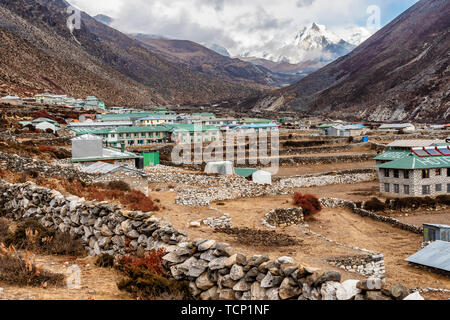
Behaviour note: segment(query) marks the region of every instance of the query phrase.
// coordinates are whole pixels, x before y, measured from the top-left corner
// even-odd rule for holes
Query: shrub
[[[37,220],[29,219],[19,224],[15,232],[9,235],[5,239],[5,243],[7,246],[14,245],[16,248],[29,250],[40,253],[59,255],[64,255],[81,256],[85,255],[85,250],[80,240],[74,238],[68,233],[56,232],[49,229],[40,224]]]
[[[131,191],[131,188],[128,183],[127,183],[123,181],[111,181],[107,184],[107,188],[113,189],[115,190],[126,191]]]
[[[126,277],[117,284],[119,289],[129,292],[139,299],[184,299],[191,299],[189,287],[189,283],[185,281],[182,282],[169,279],[162,265],[162,258],[165,254],[164,249],[159,249],[146,252],[140,257],[134,252],[129,255],[121,256],[116,264],[116,268],[124,273]]]
[[[446,205],[450,205],[450,195],[440,195],[436,197],[436,199],[437,203]]]
[[[310,194],[306,194],[304,195],[300,193],[295,193],[293,197],[294,203],[296,205],[300,207],[302,207],[304,215],[305,216],[310,216],[318,213],[322,210],[322,206],[319,200],[316,196]]]
[[[6,237],[8,236],[9,232],[9,221],[4,218],[0,218],[0,242],[3,242]]]
[[[128,207],[132,210],[138,210],[146,212],[159,210],[159,208],[158,207],[154,205],[153,201],[143,193],[139,191],[135,190],[132,190],[134,191],[128,193],[127,198],[124,200],[128,201]]]
[[[95,263],[96,266],[104,268],[110,268],[114,267],[114,258],[112,255],[106,254],[102,254],[102,255],[98,257]]]
[[[2,245],[0,243],[0,282],[2,282],[14,285],[37,286],[42,286],[53,285],[60,286],[64,285],[64,275],[60,274],[56,274],[42,269],[33,264],[28,257],[29,255],[24,259],[18,255],[13,247],[7,249]]]
[[[166,299],[170,297],[180,300],[185,300],[192,299],[189,288],[189,282],[185,281],[178,281],[169,279],[161,275],[154,273],[149,270],[135,268],[131,268],[126,273],[127,277],[119,282],[117,285],[119,289],[130,293],[140,300],[154,300],[163,298]]]
[[[368,210],[369,211],[384,211],[386,207],[384,203],[377,198],[373,198],[365,202],[364,209]]]

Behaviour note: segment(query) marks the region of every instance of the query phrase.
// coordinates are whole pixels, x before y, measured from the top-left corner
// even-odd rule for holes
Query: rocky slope
[[[271,87],[283,86],[297,82],[300,78],[294,75],[273,72],[263,66],[254,64],[235,58],[234,59],[218,53],[199,44],[188,40],[178,40],[156,39],[143,35],[136,35],[134,38],[144,43],[151,51],[169,61],[179,64],[199,73],[229,81],[234,81],[243,82],[252,85]]]
[[[378,121],[429,120],[445,122],[450,118],[450,70],[449,66],[450,48],[450,2],[445,0],[421,0],[350,53],[300,81],[296,84],[265,96],[255,102],[249,102],[248,106],[257,109],[279,110],[292,109],[317,114],[324,114],[337,118],[356,119]]]
[[[12,94],[29,95],[46,91],[57,93],[63,93],[77,97],[84,97],[88,95],[95,95],[111,104],[124,105],[177,104],[220,101],[224,99],[241,98],[254,94],[257,90],[244,85],[225,81],[198,73],[157,56],[141,43],[103,24],[83,13],[81,17],[81,29],[76,29],[71,33],[66,24],[69,15],[66,10],[67,2],[60,0],[1,0],[0,8],[0,95]]]

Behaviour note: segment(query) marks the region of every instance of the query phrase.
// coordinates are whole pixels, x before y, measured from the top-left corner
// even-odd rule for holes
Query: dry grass
[[[57,274],[44,270],[32,263],[29,252],[28,251],[24,259],[16,252],[15,248],[11,246],[7,249],[3,244],[0,244],[0,281],[9,284],[20,286],[24,286],[47,287],[48,285],[59,286],[63,286],[65,277],[61,274]]]
[[[79,239],[75,239],[68,233],[62,233],[58,231],[53,231],[42,226],[38,221],[29,219],[19,224],[14,233],[8,235],[4,241],[6,245],[13,245],[18,248],[32,251],[38,253],[43,253],[57,255],[82,256],[86,254],[84,247]]]

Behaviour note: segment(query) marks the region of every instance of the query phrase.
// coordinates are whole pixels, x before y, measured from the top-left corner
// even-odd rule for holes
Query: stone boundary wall
[[[346,270],[346,271],[361,274],[365,276],[370,277],[385,278],[385,271],[384,256],[381,254],[376,254],[372,255],[365,255],[342,258],[332,259],[328,260],[329,263],[336,266]]]
[[[423,234],[423,228],[415,226],[410,224],[404,223],[396,219],[389,217],[384,216],[362,209],[358,208],[354,202],[350,201],[332,198],[325,199],[319,199],[324,207],[334,208],[339,207],[347,207],[351,209],[355,213],[363,217],[368,217],[374,220],[383,222],[388,223],[398,228],[419,234]]]
[[[327,153],[345,151],[351,150],[351,149],[367,145],[367,143],[354,143],[356,144],[352,144],[341,146],[328,146],[306,147],[301,147],[297,148],[293,147],[283,147],[280,151],[280,155],[298,154],[305,153]]]
[[[23,172],[29,170],[33,170],[46,177],[62,177],[68,179],[78,178],[84,182],[88,182],[92,181],[93,176],[89,174],[82,172],[71,167],[66,166],[52,165],[42,160],[36,160],[32,158],[28,157],[22,157],[18,155],[8,153],[0,152],[0,166],[12,171],[19,172]]]
[[[335,271],[323,272],[318,269],[295,264],[291,257],[281,257],[272,262],[267,255],[257,255],[250,257],[238,253],[228,244],[205,239],[188,240],[185,232],[180,232],[164,219],[153,218],[151,213],[144,213],[139,211],[125,212],[119,205],[102,202],[87,201],[74,196],[65,196],[56,191],[40,187],[30,182],[22,184],[13,184],[0,180],[0,215],[17,220],[28,218],[38,219],[44,226],[80,236],[90,255],[106,253],[114,255],[124,253],[126,240],[131,240],[129,246],[134,250],[147,250],[165,248],[167,253],[162,260],[175,280],[188,280],[192,294],[203,300],[219,299],[224,300],[277,300],[281,299],[310,300],[340,300],[391,299],[381,295],[382,283],[380,279],[361,281],[354,280],[341,283],[341,274]]]
[[[364,173],[354,173],[337,175],[333,173],[329,175],[325,175],[285,178],[276,181],[271,185],[259,185],[240,177],[230,176],[202,176],[186,174],[174,175],[169,174],[148,177],[149,182],[157,182],[172,181],[188,185],[189,187],[179,186],[175,190],[178,194],[175,203],[187,206],[209,206],[211,202],[244,198],[253,198],[267,196],[285,195],[292,193],[294,188],[331,185],[334,184],[347,184],[372,181],[376,180],[376,175],[374,171]]]

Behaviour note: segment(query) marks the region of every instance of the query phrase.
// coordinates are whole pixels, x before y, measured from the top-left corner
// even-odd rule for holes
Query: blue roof
[[[425,266],[439,269],[447,271],[450,271],[450,242],[440,241],[435,241],[423,249],[419,251],[415,254],[405,260],[409,262]]]

